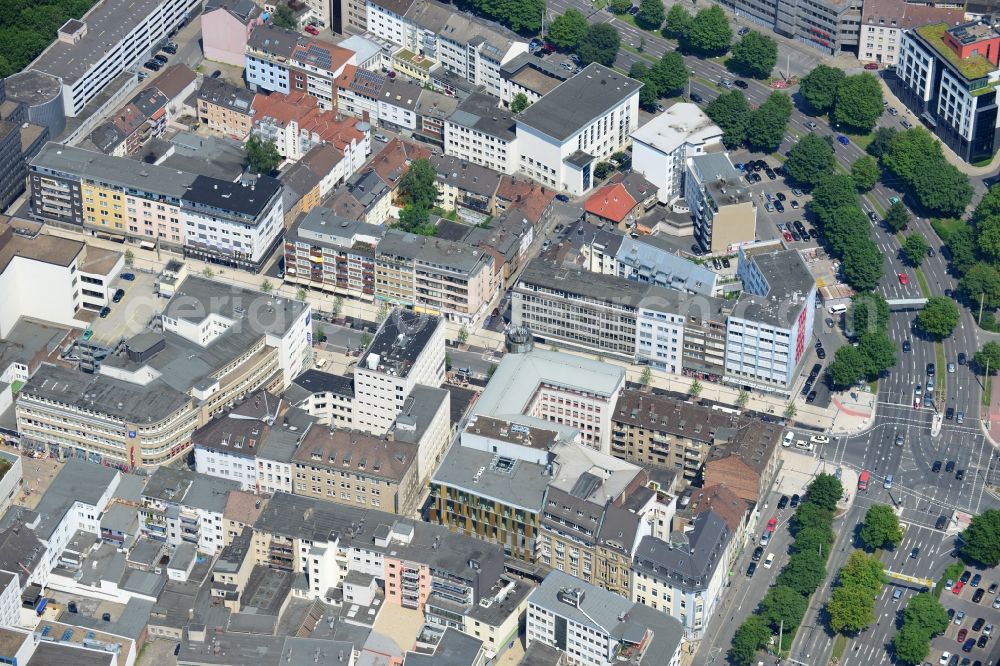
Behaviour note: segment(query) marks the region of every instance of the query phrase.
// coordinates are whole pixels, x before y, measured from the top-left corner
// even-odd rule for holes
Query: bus
[[[863,491],[867,489],[870,477],[869,472],[866,470],[861,472],[858,482],[858,490]]]

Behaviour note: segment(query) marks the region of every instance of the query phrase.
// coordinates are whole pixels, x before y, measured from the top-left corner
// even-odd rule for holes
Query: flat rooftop
[[[536,514],[541,512],[547,487],[550,479],[544,466],[524,460],[503,458],[493,453],[464,446],[457,442],[451,447],[432,477],[432,483],[463,490],[472,494],[494,500],[502,504]]]
[[[694,103],[677,103],[651,119],[632,133],[633,140],[649,145],[663,153],[670,154],[685,143],[698,144],[711,140],[721,141],[723,131]]]
[[[396,308],[385,320],[356,367],[373,371],[405,378],[418,357],[423,351],[441,322],[440,318],[434,316],[421,314],[406,309]]]
[[[6,226],[0,234],[0,274],[6,269],[13,259],[19,257],[63,267],[69,266],[80,254],[84,248],[84,244],[78,241],[46,234],[41,234],[33,237],[21,234],[12,226]]]
[[[944,39],[947,33],[961,44],[963,40],[954,32],[959,29],[970,30],[965,26],[958,26],[953,28],[946,23],[934,23],[915,28],[915,33],[931,48],[949,63],[964,77],[969,80],[979,79],[986,76],[998,68],[983,55],[975,55],[962,59]],[[973,33],[966,32],[967,35],[973,35],[981,30],[973,29]],[[977,41],[974,35],[972,41]]]

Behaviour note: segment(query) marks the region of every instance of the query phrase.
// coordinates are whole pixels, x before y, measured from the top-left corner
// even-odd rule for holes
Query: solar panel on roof
[[[66,642],[70,640],[73,636],[74,630],[70,628],[65,630],[62,635],[60,639],[61,642]]]

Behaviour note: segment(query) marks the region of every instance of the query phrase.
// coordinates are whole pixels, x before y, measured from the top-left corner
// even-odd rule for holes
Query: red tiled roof
[[[516,176],[505,175],[501,180],[496,197],[510,203],[508,209],[516,209],[533,224],[537,223],[544,211],[551,203],[556,193],[527,178],[520,178]]]
[[[616,183],[600,188],[587,200],[585,207],[586,212],[590,213],[617,223],[622,221],[637,205],[637,201],[632,197],[621,183]]]
[[[307,63],[321,70],[336,72],[347,63],[354,54],[351,50],[317,39],[312,39],[305,43],[297,44],[293,50],[291,59]],[[329,58],[317,57],[320,51],[325,51]],[[326,65],[327,59],[330,64]]]
[[[394,138],[376,155],[372,157],[367,166],[373,168],[383,181],[393,188],[408,170],[408,162],[419,159],[428,159],[431,155],[430,149]]]
[[[965,11],[961,8],[954,8],[938,7],[908,3],[903,0],[865,0],[863,8],[862,25],[870,25],[889,28],[908,29],[919,27],[930,23],[943,22],[953,25],[964,21]],[[879,19],[885,19],[885,24],[879,23]],[[894,26],[891,20],[895,20]],[[873,19],[870,23],[869,18]]]
[[[361,121],[352,117],[338,118],[339,114],[334,111],[326,111],[320,108],[316,99],[298,90],[288,95],[279,93],[257,94],[252,105],[255,119],[258,124],[265,117],[271,118],[283,128],[293,121],[298,123],[300,129],[316,134],[324,141],[343,151],[352,142],[359,143],[364,140],[364,134],[355,127]]]

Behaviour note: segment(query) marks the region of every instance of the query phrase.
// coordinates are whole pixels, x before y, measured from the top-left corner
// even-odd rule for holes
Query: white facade
[[[198,443],[194,448],[196,472],[228,480],[239,482],[242,490],[252,492],[256,491],[257,464],[255,457],[248,455],[238,455],[229,451],[207,447]]]
[[[416,31],[416,27],[404,17],[374,2],[367,0],[366,5],[366,12],[367,28],[369,33],[398,45],[408,47],[411,40],[407,40],[407,35]]]
[[[670,576],[653,574],[644,570],[633,571],[631,592],[633,600],[666,613],[676,618],[684,625],[686,635],[691,639],[700,640],[718,604],[725,586],[730,564],[727,557],[715,567],[705,588],[693,588],[681,584]]]
[[[268,456],[265,448],[257,457],[258,488],[261,493],[273,495],[278,492],[293,493],[292,479],[293,475],[291,462],[278,460]]]
[[[0,337],[6,337],[21,316],[73,327],[87,325],[75,319],[75,314],[82,305],[82,297],[77,267],[79,256],[66,267],[15,255],[0,276],[0,292],[3,296],[4,307],[0,309]]]
[[[664,311],[658,308],[639,307],[636,319],[636,360],[669,373],[680,374],[682,369],[682,353],[684,341],[684,328],[685,316]]]
[[[10,576],[0,591],[0,626],[7,627],[15,626],[19,624],[20,616],[21,600],[20,598],[21,592],[18,575],[14,572],[6,572]],[[0,576],[0,581],[4,576]]]
[[[243,261],[258,265],[272,247],[283,230],[283,205],[281,196],[275,196],[266,209],[251,223],[245,220],[239,220],[228,217],[220,210],[207,210],[184,205],[181,212],[181,220],[187,231],[187,242],[216,248],[218,252],[226,256],[239,256]]]
[[[406,106],[394,103],[392,98],[378,98],[377,107],[377,116],[380,124],[390,124],[403,129],[414,130],[416,129],[417,116],[414,110],[416,102],[416,98],[412,100],[413,104],[410,108]]]
[[[513,139],[492,134],[457,123],[449,118],[444,121],[444,153],[491,169],[506,174],[516,173],[518,166],[518,147],[516,135]]]
[[[291,89],[289,68],[283,63],[274,62],[262,55],[257,55],[248,49],[246,56],[245,74],[249,88],[259,87],[268,91],[288,94]]]

